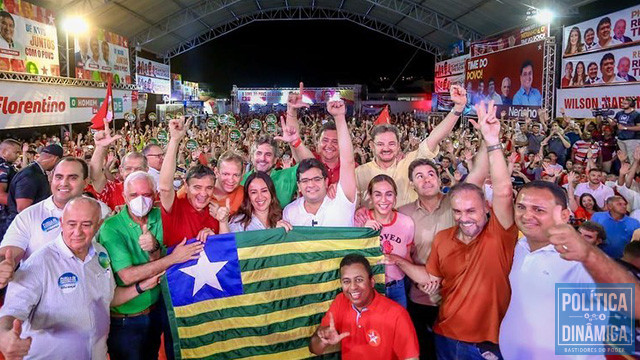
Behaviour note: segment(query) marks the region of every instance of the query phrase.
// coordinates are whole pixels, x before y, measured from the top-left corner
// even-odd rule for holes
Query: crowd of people
[[[452,110],[441,121],[420,121],[410,113],[394,114],[390,123],[376,124],[375,117],[358,115],[348,118],[344,101],[328,101],[325,113],[305,113],[301,92],[291,94],[276,133],[249,128],[252,116],[237,116],[238,139],[222,124],[214,128],[181,117],[155,126],[129,125],[60,138],[5,139],[0,146],[0,287],[7,289],[4,304],[0,309],[0,350],[6,358],[71,359],[147,359],[157,357],[162,333],[168,358],[172,356],[172,337],[158,283],[168,267],[199,257],[210,235],[275,228],[290,231],[294,226],[369,227],[379,232],[385,267],[385,296],[376,292],[369,260],[354,253],[343,258],[339,268],[342,289],[309,342],[309,350],[317,355],[340,343],[343,358],[390,359],[583,359],[596,355],[555,355],[555,283],[633,283],[640,295],[640,235],[640,118],[633,99],[622,101],[622,110],[611,119],[599,117],[581,122],[564,115],[554,120],[542,109],[539,119],[511,119],[496,111],[493,100],[477,104],[477,119],[460,119],[469,101],[465,88],[451,85]]]

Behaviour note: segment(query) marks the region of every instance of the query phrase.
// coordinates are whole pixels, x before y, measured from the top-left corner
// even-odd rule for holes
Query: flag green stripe
[[[279,255],[261,258],[251,259],[240,259],[239,264],[242,272],[282,266],[306,263],[318,261],[335,258],[342,258],[348,254],[355,253],[360,254],[366,257],[373,257],[380,256],[381,252],[379,246],[365,249],[351,249],[335,251],[327,251],[304,253],[295,253],[283,255]]]
[[[208,334],[192,338],[180,339],[180,344],[182,349],[196,348],[213,343],[232,339],[253,336],[263,336],[274,333],[287,331],[296,328],[309,326],[320,323],[324,313],[319,313],[308,316],[300,317],[259,327],[247,327],[243,328],[229,329],[222,331],[212,332]]]
[[[308,346],[308,339],[304,338],[265,346],[259,346],[247,347],[223,353],[213,355],[201,358],[195,358],[192,360],[205,360],[218,359],[222,360],[231,359],[237,359],[268,354],[273,354],[294,349],[305,348]],[[313,357],[313,359],[331,360],[340,359],[340,353],[334,353],[321,356],[322,357]]]
[[[261,230],[258,237],[254,231],[240,232],[235,234],[237,248],[253,247],[262,245],[282,243],[306,241],[325,240],[329,239],[336,240],[350,240],[362,238],[362,239],[376,236],[380,233],[369,228],[346,228],[324,227],[320,228],[316,227],[295,227],[283,237],[284,230],[281,228]]]
[[[235,317],[244,317],[255,316],[285,309],[294,308],[306,305],[330,300],[334,299],[337,294],[342,290],[337,288],[335,290],[297,297],[290,298],[274,302],[229,308],[222,310],[202,313],[198,315],[189,317],[178,317],[176,320],[178,326],[193,326],[218,320]]]

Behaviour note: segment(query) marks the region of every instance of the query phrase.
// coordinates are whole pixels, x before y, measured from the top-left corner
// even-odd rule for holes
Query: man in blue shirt
[[[625,199],[619,196],[612,196],[607,199],[606,203],[609,210],[608,212],[598,212],[593,214],[591,221],[599,224],[603,226],[606,232],[606,239],[601,248],[610,258],[618,259],[622,257],[625,245],[631,241],[633,232],[640,227],[639,221],[626,215],[627,207],[627,203]]]
[[[536,89],[531,87],[533,79],[533,65],[530,60],[526,60],[521,66],[520,75],[520,79],[521,87],[518,91],[513,98],[513,105],[541,106],[542,102],[542,99],[540,91]]]

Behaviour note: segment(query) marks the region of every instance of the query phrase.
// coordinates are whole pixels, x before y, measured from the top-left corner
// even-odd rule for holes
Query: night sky
[[[339,84],[367,84],[370,91],[377,91],[381,86],[389,86],[415,52],[416,48],[353,23],[345,21],[284,21],[256,22],[245,26],[172,59],[171,64],[172,72],[182,74],[184,80],[209,83],[218,94],[228,94],[234,84],[243,87],[297,86],[299,81],[304,81],[306,86],[333,86]],[[402,75],[428,79],[433,79],[434,56],[420,49]],[[390,79],[380,84],[379,79],[383,75]]]

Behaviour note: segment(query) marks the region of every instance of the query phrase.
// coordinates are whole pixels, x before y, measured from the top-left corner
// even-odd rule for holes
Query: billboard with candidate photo
[[[561,88],[609,85],[625,83],[634,83],[640,81],[640,47],[636,46],[631,47],[617,48],[565,58],[563,60],[561,83]]]
[[[128,39],[122,36],[102,29],[92,28],[84,35],[75,36],[74,44],[75,54],[74,58],[76,78],[83,79],[106,82],[109,74],[113,74],[113,83],[118,84],[131,84],[131,79],[129,65],[129,58]]]
[[[569,117],[576,118],[593,118],[592,109],[612,109],[616,111],[620,111],[620,104],[622,100],[628,97],[636,98],[640,104],[640,84],[636,84],[630,85],[611,86],[606,88],[605,92],[603,88],[589,87],[569,89],[558,89],[556,93],[556,114],[560,114],[562,108]]]
[[[485,39],[476,41],[471,44],[470,49],[471,56],[479,56],[490,53],[504,50],[510,48],[543,40],[549,36],[549,25],[530,24],[510,30],[495,36]]]
[[[54,76],[60,76],[57,35],[53,13],[49,10],[24,1],[16,0],[0,0],[0,71],[6,71]]]
[[[562,51],[563,57],[575,56],[587,52],[593,52],[600,51],[611,48],[623,47],[633,45],[640,44],[640,5],[635,6],[573,25],[565,26],[563,32],[563,44]]]
[[[498,107],[499,111],[506,110],[509,117],[523,117],[527,115],[532,118],[537,118],[539,109],[543,103],[542,84],[543,74],[544,40],[507,49],[502,51],[474,57],[466,60],[465,83],[469,105],[474,113],[473,106],[483,101],[487,102],[493,100]]]
[[[136,58],[136,74],[137,84],[141,92],[159,94],[170,96],[171,94],[171,79],[170,66],[165,64],[139,57]]]

